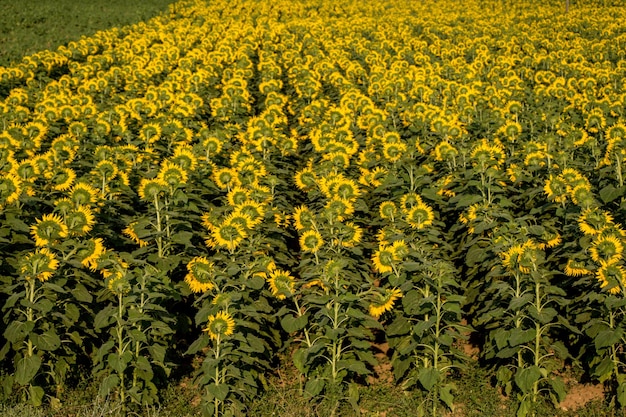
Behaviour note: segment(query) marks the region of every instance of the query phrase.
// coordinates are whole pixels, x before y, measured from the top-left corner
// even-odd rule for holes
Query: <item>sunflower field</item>
[[[435,415],[455,408],[455,375],[473,360],[492,372],[494,384],[516,401],[518,416],[531,415],[539,402],[560,403],[568,392],[562,375],[573,368],[581,379],[604,384],[606,401],[616,407],[626,407],[626,36],[624,3],[581,1],[570,4],[551,1],[351,1],[180,0],[158,17],[138,24],[102,31],[52,50],[39,51],[0,71],[0,390],[0,396],[38,405],[57,402],[69,383],[85,373],[99,383],[99,394],[131,408],[160,402],[160,389],[173,372],[194,360],[193,378],[207,415],[238,415],[263,391],[280,355],[290,361],[300,375],[303,393],[312,400],[337,391],[357,407],[357,388],[380,362],[372,343],[386,343],[395,384],[428,395],[419,413]],[[478,357],[468,357],[462,345],[476,345]]]

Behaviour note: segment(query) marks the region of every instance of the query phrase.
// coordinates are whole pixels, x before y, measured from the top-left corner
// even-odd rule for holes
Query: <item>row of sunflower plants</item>
[[[100,33],[26,58],[13,68],[0,68],[0,262],[4,330],[0,358],[4,395],[59,406],[65,386],[85,369],[99,383],[101,396],[111,396],[128,408],[157,404],[160,386],[183,367],[183,357],[197,358],[194,380],[207,415],[244,414],[247,402],[261,391],[280,353],[286,353],[300,374],[302,393],[312,398],[332,397],[337,408],[344,397],[358,410],[358,383],[377,372],[376,344],[386,343],[397,384],[426,393],[418,412],[435,415],[454,407],[455,380],[468,360],[460,346],[471,336],[479,348],[479,362],[490,368],[503,392],[516,398],[519,416],[529,415],[546,398],[558,405],[567,391],[559,375],[570,365],[603,384],[614,404],[624,406],[624,215],[624,55],[610,45],[624,41],[608,10],[595,7],[568,19],[554,18],[555,6],[516,8],[518,19],[495,1],[486,15],[480,4],[449,5],[455,13],[443,15],[426,3],[359,4],[346,0],[335,9],[313,2],[258,4],[214,2],[180,1],[154,20]],[[565,37],[552,37],[556,26]]]

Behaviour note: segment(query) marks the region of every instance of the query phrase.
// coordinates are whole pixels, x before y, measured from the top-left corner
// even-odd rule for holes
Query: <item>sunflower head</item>
[[[214,282],[216,274],[216,269],[214,263],[209,261],[206,257],[194,257],[187,265],[187,269],[188,273],[185,277],[185,281],[189,286],[192,292],[197,293],[203,293],[212,289],[215,287]]]
[[[306,230],[300,237],[299,241],[301,249],[306,252],[316,253],[323,246],[324,242],[320,233],[314,230]]]
[[[279,269],[273,269],[269,274],[267,280],[270,287],[271,292],[277,299],[282,300],[292,295],[294,291],[295,284],[295,280],[293,276],[288,271],[284,271]]]
[[[78,256],[81,260],[81,264],[85,267],[95,271],[98,266],[98,262],[101,258],[106,252],[103,239],[99,238],[90,239],[85,242],[85,246],[79,251]]]
[[[406,216],[405,221],[413,228],[419,230],[423,229],[428,226],[432,224],[434,219],[434,214],[432,208],[425,204],[421,202],[412,207],[406,212]]]
[[[623,287],[626,285],[626,270],[620,265],[618,261],[613,261],[609,262],[602,262],[596,273],[596,277],[600,283],[600,287],[612,294],[617,294],[621,292]]]
[[[202,330],[208,333],[209,337],[214,340],[219,341],[233,334],[235,327],[235,319],[227,312],[221,311],[216,314],[208,316],[207,326]]]
[[[21,271],[24,276],[27,280],[34,279],[38,279],[43,282],[51,278],[55,271],[58,269],[59,263],[54,254],[48,248],[41,248],[32,253],[26,255],[22,262]]]
[[[378,250],[374,254],[372,257],[372,260],[375,270],[381,273],[388,273],[393,271],[395,262],[394,252],[392,246],[380,245]]]
[[[67,225],[64,222],[62,218],[55,214],[45,214],[41,219],[37,219],[37,223],[31,227],[31,234],[35,240],[35,246],[47,246],[54,242],[67,237],[69,232]]]
[[[154,201],[155,197],[167,190],[168,183],[161,178],[157,178],[153,179],[142,178],[139,186],[138,193],[141,199],[147,201]]]
[[[392,310],[396,300],[402,297],[402,293],[400,289],[395,288],[391,289],[386,289],[383,291],[377,293],[371,301],[369,308],[369,312],[371,316],[378,319],[381,315],[388,311]]]

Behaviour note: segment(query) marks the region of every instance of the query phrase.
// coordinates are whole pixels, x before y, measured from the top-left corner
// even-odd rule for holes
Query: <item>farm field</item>
[[[626,54],[625,4],[621,2],[565,2],[433,1],[221,1],[150,2],[105,19],[98,5],[61,46],[14,46],[0,73],[0,345],[0,412],[24,415],[53,412],[65,416],[84,406],[75,403],[71,394],[82,390],[105,414],[140,415],[447,415],[622,415],[626,402],[626,268],[625,264]],[[50,21],[31,21],[44,35]]]

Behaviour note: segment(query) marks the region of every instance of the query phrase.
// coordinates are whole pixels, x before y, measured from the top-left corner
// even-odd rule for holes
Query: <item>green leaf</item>
[[[27,385],[34,378],[41,366],[41,358],[36,355],[31,356],[27,356],[22,358],[17,361],[15,375],[15,382],[21,385]]]
[[[290,314],[287,314],[281,318],[280,322],[282,327],[285,331],[289,333],[293,333],[298,331],[302,329],[307,325],[308,321],[308,315],[304,315],[302,316],[296,317]]]
[[[600,197],[604,203],[608,203],[624,195],[626,190],[626,185],[618,188],[610,184],[600,190],[599,193]]]
[[[564,401],[567,394],[567,390],[565,384],[562,379],[557,377],[550,380],[550,384],[552,388],[552,389],[557,396],[558,402],[560,402]]]
[[[148,350],[151,356],[153,361],[159,363],[163,363],[165,359],[166,352],[166,348],[165,346],[153,343],[148,348]]]
[[[539,367],[535,365],[527,368],[519,368],[515,376],[515,382],[522,392],[526,394],[532,391],[533,385],[536,382],[541,378],[541,371]]]
[[[417,290],[409,290],[402,298],[402,303],[404,310],[406,314],[411,315],[419,312],[420,307],[421,303],[420,302],[423,297],[421,295]]]
[[[613,345],[619,343],[623,333],[622,329],[617,329],[611,329],[600,331],[594,339],[595,347],[597,351],[603,348],[605,348]]]
[[[523,306],[527,304],[533,299],[533,295],[529,293],[527,293],[520,297],[513,297],[513,298],[510,303],[509,308],[510,310],[514,311],[518,310]]]
[[[613,372],[615,365],[609,356],[603,358],[601,362],[597,364],[593,370],[593,375],[597,377],[602,382],[608,380],[611,376]]]
[[[306,374],[308,369],[308,365],[306,364],[307,356],[307,351],[304,349],[297,349],[293,354],[292,358],[294,365],[298,370],[301,374]]]
[[[421,385],[428,391],[432,389],[439,379],[440,375],[438,370],[434,368],[431,367],[427,368],[423,368],[419,370],[418,375],[418,379]]]
[[[439,393],[440,398],[443,403],[450,409],[453,410],[454,396],[452,392],[452,390],[456,387],[452,384],[446,384],[446,385],[442,387]]]
[[[24,322],[18,321],[12,321],[7,327],[4,332],[4,336],[9,342],[14,343],[25,339],[30,333],[33,329],[35,323],[31,321]]]
[[[99,311],[94,319],[94,326],[95,330],[98,330],[108,326],[114,321],[115,307],[111,306],[106,306],[103,310]]]
[[[320,378],[314,378],[308,380],[305,386],[305,394],[310,398],[315,397],[321,393],[324,388],[325,384],[324,380]]]
[[[626,383],[620,383],[617,388],[616,393],[617,400],[621,408],[624,408],[626,405]]]
[[[395,336],[404,335],[409,333],[411,326],[409,321],[403,316],[398,316],[387,328],[387,333],[386,331],[387,336]]]
[[[509,346],[513,347],[527,343],[531,341],[535,338],[535,329],[531,329],[523,330],[519,328],[514,328],[510,331],[509,342]]]
[[[29,387],[29,403],[36,407],[40,407],[42,404],[45,393],[43,388],[39,386],[35,386],[31,385]]]
[[[118,386],[120,382],[119,377],[115,374],[111,374],[106,377],[102,382],[99,389],[99,395],[104,398],[108,397],[111,391]]]
[[[496,330],[494,335],[493,337],[496,343],[497,348],[500,350],[505,348],[508,344],[508,342],[510,338],[510,331],[501,328],[497,330]]]
[[[265,284],[265,280],[262,277],[258,276],[251,276],[246,282],[247,287],[252,289],[255,290],[259,290],[263,288]]]
[[[172,235],[171,238],[172,242],[175,243],[183,245],[186,247],[192,246],[191,240],[193,236],[193,233],[188,231],[181,231]]]
[[[55,350],[60,347],[61,341],[59,337],[54,330],[51,329],[41,335],[34,334],[31,336],[34,345],[39,349],[44,350],[51,351]]]
[[[90,292],[89,292],[85,286],[79,283],[76,286],[71,292],[74,298],[78,301],[82,303],[86,303],[88,304],[92,302],[93,298],[93,297]]]
[[[366,375],[371,373],[363,362],[356,360],[350,360],[348,365],[348,369],[353,372],[357,373],[359,375]]]
[[[531,412],[532,408],[532,403],[530,399],[526,396],[520,403],[519,407],[516,414],[517,417],[525,417]]]
[[[226,398],[230,390],[228,385],[224,384],[216,385],[215,383],[211,383],[206,386],[206,388],[211,395],[213,395],[213,397],[218,399],[218,400],[223,402]]]

